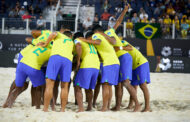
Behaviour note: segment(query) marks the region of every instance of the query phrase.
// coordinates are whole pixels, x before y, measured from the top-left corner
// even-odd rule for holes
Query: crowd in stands
[[[126,15],[125,19],[124,19],[127,23],[126,27],[128,31],[127,35],[131,35],[131,32],[134,28],[135,23],[139,22],[146,23],[160,23],[162,28],[163,35],[168,35],[169,32],[171,36],[171,25],[175,23],[175,29],[176,33],[181,34],[183,38],[187,38],[186,37],[190,30],[190,0],[82,0],[83,5],[89,4],[90,5],[95,6],[95,15],[94,20],[89,20],[89,18],[83,22],[83,26],[85,30],[91,26],[93,22],[108,21],[108,27],[113,27],[116,20],[122,11],[125,5],[129,3],[130,5],[129,11]],[[40,19],[39,21],[41,25],[44,25],[42,21],[42,17],[40,18],[40,16],[45,7],[49,6],[49,8],[53,10],[56,8],[57,0],[20,0],[16,2],[12,2],[11,0],[1,0],[0,5],[0,15],[6,16],[12,18],[22,18],[23,20],[28,19]],[[62,14],[59,9],[57,15],[57,20],[62,20]]]

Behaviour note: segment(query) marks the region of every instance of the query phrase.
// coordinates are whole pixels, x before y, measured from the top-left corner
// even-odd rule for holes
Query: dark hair
[[[70,26],[68,25],[61,25],[61,29],[69,29],[70,31]]]
[[[65,31],[63,34],[69,37],[72,36],[72,32],[70,31]]]
[[[93,31],[89,31],[85,34],[85,38],[89,38],[90,37],[94,34]]]
[[[97,24],[98,25],[94,25],[92,29],[93,32],[98,31],[104,31],[102,27],[103,26],[101,26]]]
[[[76,32],[73,37],[73,40],[75,40],[75,39],[80,37],[84,37],[83,33],[81,32]]]

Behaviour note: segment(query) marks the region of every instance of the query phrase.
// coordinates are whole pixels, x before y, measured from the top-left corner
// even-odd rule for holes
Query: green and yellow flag
[[[154,56],[154,50],[153,48],[151,39],[160,37],[161,32],[160,25],[160,24],[155,23],[151,24],[143,23],[136,23],[135,26],[135,34],[137,38],[146,39],[147,41],[147,56]]]

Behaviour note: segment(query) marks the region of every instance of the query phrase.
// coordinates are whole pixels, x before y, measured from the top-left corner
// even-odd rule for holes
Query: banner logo
[[[165,71],[171,68],[171,63],[169,58],[163,58],[162,57],[161,62],[159,65],[160,68],[164,71]]]
[[[167,46],[166,46],[162,48],[161,54],[166,57],[171,55],[172,54],[171,47]]]

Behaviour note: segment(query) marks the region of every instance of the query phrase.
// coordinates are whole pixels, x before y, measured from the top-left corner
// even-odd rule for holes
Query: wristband
[[[121,50],[123,50],[123,47],[121,46],[118,48]]]

